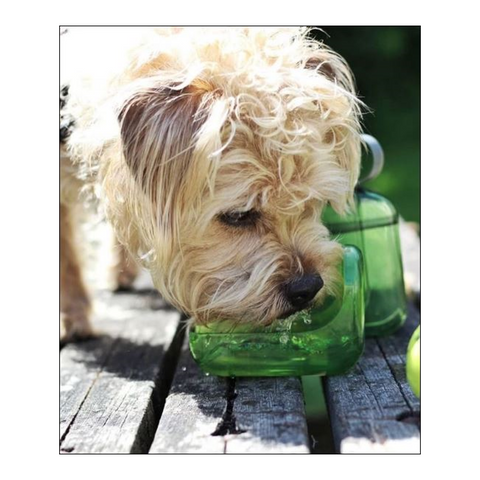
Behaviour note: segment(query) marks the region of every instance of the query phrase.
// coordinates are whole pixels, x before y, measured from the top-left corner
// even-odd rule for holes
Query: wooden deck
[[[252,378],[224,379],[203,374],[189,354],[178,312],[161,309],[161,301],[154,292],[112,294],[104,292],[98,300],[102,313],[96,324],[105,333],[97,339],[65,346],[60,353],[61,373],[60,450],[64,453],[310,453],[310,444],[300,378]],[[404,356],[409,336],[418,322],[418,313],[412,305],[406,325],[395,335],[381,339],[367,339],[365,353],[352,371],[346,375],[323,379],[336,450],[343,453],[362,452],[419,452],[419,401],[412,394],[405,379]]]

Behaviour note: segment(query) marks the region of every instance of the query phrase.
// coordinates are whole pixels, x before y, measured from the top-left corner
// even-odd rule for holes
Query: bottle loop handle
[[[372,155],[373,160],[372,167],[369,173],[364,177],[359,179],[358,183],[359,185],[363,184],[368,181],[376,178],[380,174],[383,169],[384,163],[384,152],[380,144],[376,138],[368,134],[360,134],[363,143],[368,147]]]

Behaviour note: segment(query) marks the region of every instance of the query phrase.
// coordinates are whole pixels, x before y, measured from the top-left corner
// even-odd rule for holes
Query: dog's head
[[[337,212],[344,212],[351,201],[359,170],[360,145],[359,128],[359,107],[349,70],[340,57],[309,37],[304,29],[230,29],[187,29],[167,35],[158,34],[158,42],[149,50],[144,44],[141,59],[131,63],[125,97],[119,110],[122,151],[122,162],[110,165],[104,177],[109,210],[118,234],[134,254],[138,254],[151,272],[156,286],[168,301],[201,322],[223,319],[266,323],[318,302],[338,287],[338,267],[342,254],[340,246],[331,240],[320,220],[322,209],[329,202]]]

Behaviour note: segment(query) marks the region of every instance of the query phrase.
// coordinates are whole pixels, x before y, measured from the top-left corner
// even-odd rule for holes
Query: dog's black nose
[[[299,309],[306,306],[315,296],[319,290],[323,287],[324,283],[321,277],[317,274],[304,275],[304,276],[295,278],[295,279],[287,284],[285,288],[285,293],[287,298],[292,305],[294,307]]]

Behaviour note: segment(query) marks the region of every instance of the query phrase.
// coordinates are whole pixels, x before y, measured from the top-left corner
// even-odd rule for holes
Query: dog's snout
[[[287,298],[294,308],[299,308],[305,307],[315,296],[322,287],[325,284],[319,274],[310,274],[295,278],[285,286],[285,293]]]

